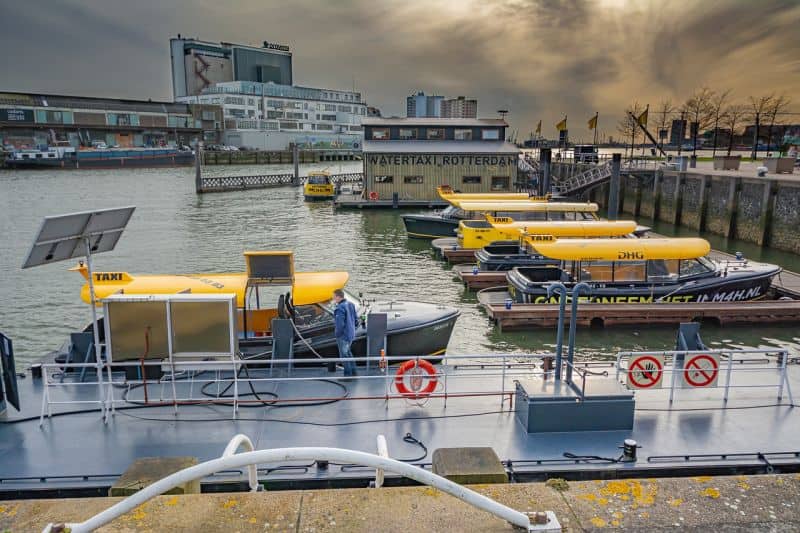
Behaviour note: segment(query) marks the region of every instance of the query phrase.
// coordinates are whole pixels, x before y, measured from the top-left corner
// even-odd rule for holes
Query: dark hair
[[[344,293],[342,289],[335,289],[333,293],[334,295],[340,297],[340,298],[344,298]]]

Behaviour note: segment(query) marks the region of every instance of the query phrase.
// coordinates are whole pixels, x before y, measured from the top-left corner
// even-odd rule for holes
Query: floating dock
[[[500,287],[507,287],[506,271],[476,271],[477,266],[469,264],[461,264],[454,266],[453,271],[458,279],[463,283],[468,290],[475,291],[489,288]]]
[[[695,322],[711,321],[722,325],[764,323],[800,323],[800,300],[758,300],[741,302],[665,303],[641,304],[609,304],[583,303],[578,306],[577,324],[581,326],[595,326],[658,324],[676,325],[684,322]],[[555,304],[529,304],[513,303],[509,310],[506,306],[506,300],[512,298],[508,292],[502,288],[496,291],[484,290],[478,293],[479,304],[501,331],[534,327],[552,327],[558,323],[559,306]],[[570,315],[569,305],[565,311],[566,316]]]
[[[457,237],[445,237],[434,239],[431,243],[437,257],[441,259],[445,260],[451,264],[467,264],[476,262],[474,254],[476,250],[470,249],[462,249],[458,244]]]

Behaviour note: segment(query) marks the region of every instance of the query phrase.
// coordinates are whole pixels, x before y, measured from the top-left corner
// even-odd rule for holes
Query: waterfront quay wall
[[[661,221],[752,243],[800,254],[800,181],[773,177],[762,178],[712,174],[694,171],[686,172],[659,170],[655,174],[645,175],[628,174],[621,176],[618,212],[631,214],[641,221]],[[588,198],[608,207],[608,183],[589,191]]]
[[[292,150],[272,151],[203,151],[203,165],[260,164],[293,164]],[[361,159],[361,152],[350,150],[300,150],[299,155],[299,163],[313,163],[329,161],[352,161]]]

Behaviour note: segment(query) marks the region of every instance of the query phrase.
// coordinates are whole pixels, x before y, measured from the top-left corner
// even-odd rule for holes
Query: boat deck
[[[769,323],[800,323],[800,300],[754,300],[756,301],[669,303],[637,303],[633,304],[619,303],[608,304],[594,303],[582,303],[578,309],[577,322],[578,326],[603,326],[657,324],[677,325],[684,322],[712,321],[721,325]],[[533,327],[552,327],[558,323],[559,306],[555,304],[531,304],[513,303],[510,309],[506,307],[506,299],[512,299],[510,293],[500,286],[497,290],[484,290],[478,293],[478,302],[493,322],[503,331]],[[569,306],[564,313],[570,316]]]
[[[773,358],[734,363],[731,393],[726,405],[720,389],[675,389],[675,401],[671,405],[667,388],[637,391],[634,430],[528,434],[512,410],[514,381],[522,380],[534,387],[543,384],[539,356],[514,355],[504,359],[475,356],[469,363],[448,360],[435,396],[418,403],[399,397],[392,387],[394,368],[387,375],[375,370],[354,381],[343,381],[321,368],[295,369],[291,376],[279,370],[269,382],[266,369],[251,369],[249,379],[238,379],[240,409],[235,420],[232,405],[210,404],[200,389],[212,394],[230,382],[213,382],[216,370],[175,381],[176,398],[185,398],[179,406],[172,405],[172,381],[148,384],[149,400],[159,406],[142,406],[144,388],[114,388],[115,412],[105,424],[99,411],[97,384],[75,384],[69,376],[60,385],[57,376],[50,376],[50,401],[86,402],[52,405],[52,417],[39,421],[44,381],[29,374],[19,382],[22,413],[11,410],[0,423],[0,498],[103,494],[136,458],[151,456],[195,456],[202,461],[219,457],[231,437],[239,432],[249,436],[257,449],[296,446],[328,446],[375,452],[377,435],[385,434],[391,457],[411,459],[427,468],[437,447],[491,446],[519,481],[557,475],[572,478],[671,475],[701,472],[735,473],[800,470],[800,411],[792,407],[788,387],[779,401],[775,384],[781,374]],[[260,478],[270,488],[303,488],[325,486],[366,486],[375,472],[353,465],[311,465],[260,465]],[[634,438],[641,446],[637,462],[628,463],[564,458],[564,453],[616,457],[625,438]],[[586,391],[605,387],[617,378],[613,363],[599,362],[589,368],[608,375],[587,376]],[[246,482],[244,472],[221,473],[203,481],[205,492]],[[787,373],[790,389],[800,390],[800,365],[788,364]],[[423,457],[419,446],[402,441],[408,432],[424,443],[428,451]],[[250,395],[250,383],[263,399],[279,399],[280,403],[265,406]],[[725,378],[720,369],[719,386]]]

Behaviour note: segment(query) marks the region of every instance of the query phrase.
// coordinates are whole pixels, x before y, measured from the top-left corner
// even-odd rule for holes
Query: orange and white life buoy
[[[395,386],[398,392],[405,397],[413,399],[418,399],[428,397],[435,389],[438,383],[435,369],[431,363],[425,360],[414,360],[405,361],[399,368],[396,373],[395,380]],[[406,384],[406,373],[408,373],[410,389]],[[427,384],[423,389],[422,384],[427,378]]]
[[[375,191],[371,191],[369,194],[369,198],[371,201],[375,201],[379,199],[379,196],[377,192]]]

